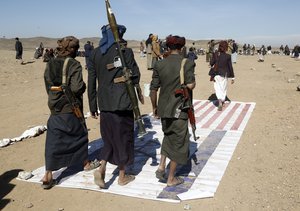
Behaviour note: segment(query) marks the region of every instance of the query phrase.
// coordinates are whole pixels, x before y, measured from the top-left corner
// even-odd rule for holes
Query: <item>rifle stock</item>
[[[122,67],[123,75],[125,78],[125,83],[127,92],[130,98],[132,104],[133,110],[138,127],[138,135],[141,136],[145,134],[146,134],[146,132],[142,119],[140,111],[138,105],[138,100],[134,86],[131,79],[131,72],[126,66],[126,65],[120,42],[121,41],[119,36],[117,24],[116,19],[110,5],[109,0],[105,0],[107,13],[108,21],[118,48],[118,53],[121,61]],[[139,98],[141,99],[140,95]]]
[[[199,139],[198,135],[197,137],[195,133],[196,129],[196,122],[194,113],[194,109],[193,105],[191,105],[188,110],[188,117],[190,122],[191,128],[192,126],[192,131],[195,142],[198,138]]]
[[[62,86],[51,86],[50,89],[52,91],[63,91],[61,87]]]
[[[196,141],[196,140],[200,138],[195,134],[196,128],[196,122],[195,118],[194,109],[192,102],[192,98],[190,92],[191,92],[187,87],[186,85],[182,85],[180,89],[175,90],[175,95],[179,95],[178,94],[182,96],[182,101],[183,101],[181,106],[181,110],[186,110],[187,108],[188,117],[192,130],[194,140]]]

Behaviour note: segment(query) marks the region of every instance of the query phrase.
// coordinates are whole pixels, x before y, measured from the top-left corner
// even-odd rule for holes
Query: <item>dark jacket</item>
[[[225,53],[215,52],[212,59],[210,62],[211,67],[212,66],[216,65],[216,69],[214,70],[217,72],[217,76],[218,75],[229,78],[235,78],[233,68],[232,66],[231,55]]]
[[[93,49],[93,46],[92,45],[87,43],[87,44],[84,45],[85,55],[84,53],[85,57],[89,57]]]
[[[237,53],[238,49],[238,45],[234,42],[232,45],[232,53]]]
[[[62,74],[63,66],[65,58],[56,58],[52,59],[47,63],[44,75],[45,86],[48,94],[48,106],[52,114],[67,113],[72,113],[72,107],[65,96],[64,96],[63,92],[59,91],[50,91],[51,86],[58,86],[62,85]],[[82,73],[82,69],[81,64],[76,60],[71,57],[67,65],[66,72],[67,78],[66,83],[74,94],[77,100],[80,104],[82,111],[83,105],[83,94],[86,90],[86,86],[83,80]]]
[[[17,40],[15,44],[16,55],[16,59],[22,59],[23,49],[22,43],[18,40]]]
[[[110,112],[132,110],[132,105],[124,82],[114,83],[114,79],[123,76],[122,68],[108,68],[107,65],[113,63],[115,58],[118,56],[118,52],[116,49],[116,44],[113,44],[108,50],[106,54],[103,54],[98,46],[91,54],[90,59],[91,66],[88,70],[88,94],[90,111],[95,113],[98,109],[101,111],[108,111]],[[132,80],[133,84],[138,84],[140,80],[140,72],[137,64],[134,58],[133,50],[129,48],[125,48],[123,52],[126,65],[127,68],[131,69],[132,73]],[[98,90],[97,87],[97,82],[98,84]]]
[[[189,51],[187,55],[187,58],[193,61],[199,58],[197,56],[193,51]]]
[[[182,102],[180,96],[175,96],[175,90],[180,89],[181,86],[180,81],[180,76],[181,62],[183,58],[181,55],[174,54],[170,54],[168,57],[155,63],[153,71],[152,79],[150,87],[151,90],[156,90],[160,89],[157,108],[158,114],[161,118],[174,118],[176,110]],[[194,61],[187,59],[184,68],[184,74],[185,84],[189,84],[195,82],[194,70],[195,66]],[[186,112],[181,114],[185,114],[179,117],[181,118],[187,118]]]
[[[18,39],[15,44],[15,50],[21,54],[22,54],[23,50],[23,48],[22,44]]]

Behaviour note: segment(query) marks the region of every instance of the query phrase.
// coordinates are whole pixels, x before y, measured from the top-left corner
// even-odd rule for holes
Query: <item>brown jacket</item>
[[[153,58],[157,58],[162,56],[160,52],[160,46],[158,42],[159,41],[153,41],[152,44],[152,56]]]
[[[214,53],[213,57],[210,63],[211,66],[217,65],[216,66],[217,75],[218,75],[229,78],[234,78],[234,71],[232,66],[231,55],[224,53],[223,53],[218,52]]]

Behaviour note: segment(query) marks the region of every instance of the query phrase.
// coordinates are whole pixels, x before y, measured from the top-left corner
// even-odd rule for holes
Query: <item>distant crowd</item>
[[[299,58],[300,49],[300,45],[295,45],[292,50],[288,45],[282,45],[277,49],[273,49],[271,45],[266,46],[264,45],[258,48],[253,44],[246,44],[240,45],[231,39],[227,39],[229,45],[227,53],[241,55],[257,55],[261,58],[266,55],[270,55],[273,54],[290,56],[293,58]],[[140,57],[145,57],[151,54],[152,60],[163,58],[167,52],[166,40],[158,39],[157,35],[153,36],[152,34],[151,38],[148,37],[145,42],[141,41],[140,44]],[[210,40],[207,44],[207,49],[203,48],[197,48],[194,41],[190,47],[184,46],[182,52],[183,57],[195,60],[197,59],[199,55],[206,55],[207,59],[205,60],[208,62],[210,61],[210,57],[213,52],[217,51],[217,44],[219,43],[214,40]],[[39,46],[35,48],[34,58],[36,59],[43,58],[43,62],[48,62],[50,59],[55,57],[55,50],[52,48],[47,48],[45,49],[42,41]],[[85,57],[86,59],[86,63],[88,63],[87,59],[94,48],[93,44],[89,40],[84,46],[84,51],[78,51],[76,56]],[[16,55],[16,59],[22,60],[23,48],[22,43],[17,36],[15,45]],[[151,65],[148,64],[149,68],[147,69],[151,69]],[[150,43],[151,47],[148,47]],[[233,63],[235,60],[233,58]],[[84,67],[87,68],[87,65]]]
[[[51,58],[55,58],[57,55],[57,50],[52,48],[44,48],[44,44],[41,42],[38,47],[35,48],[34,56],[33,57],[34,59],[38,59],[42,58],[43,60],[43,62],[48,62]],[[21,61],[21,65],[23,62],[23,45],[21,41],[20,41],[18,37],[15,38],[16,42],[15,43],[16,59]],[[84,51],[77,51],[77,56],[84,57],[88,57],[91,51],[94,49],[93,45],[94,44],[89,41],[87,41],[87,42],[84,46]]]

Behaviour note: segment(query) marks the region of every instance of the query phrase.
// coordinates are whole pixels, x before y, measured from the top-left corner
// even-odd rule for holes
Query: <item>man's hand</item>
[[[143,104],[144,104],[144,96],[143,95],[139,84],[138,84],[136,85],[135,85],[138,97],[139,101]]]
[[[144,96],[142,95],[139,96],[139,100],[143,105],[144,103]]]
[[[91,112],[91,118],[98,119],[99,113],[97,112]]]
[[[159,119],[160,118],[157,113],[157,108],[153,108],[153,117],[157,119]]]

